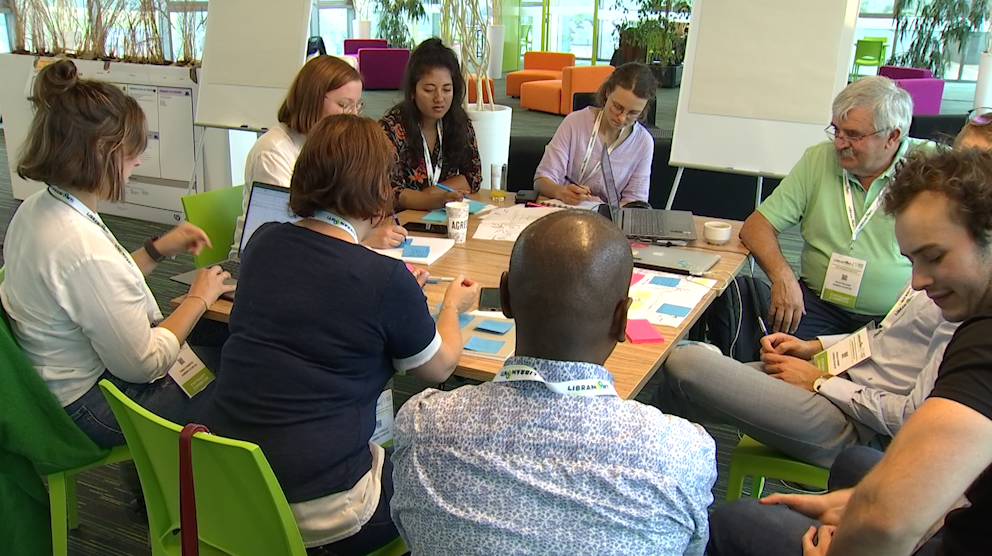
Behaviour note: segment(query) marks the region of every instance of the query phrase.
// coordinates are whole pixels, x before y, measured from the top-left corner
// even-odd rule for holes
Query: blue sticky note
[[[420,245],[404,244],[401,257],[406,258],[425,258],[429,256],[430,252],[430,247]]]
[[[430,212],[421,218],[421,221],[428,222],[446,222],[446,211],[438,209]]]
[[[481,353],[492,354],[497,354],[502,348],[505,342],[496,340],[491,340],[473,336],[468,341],[465,345],[464,349]]]
[[[691,312],[691,308],[665,303],[657,310],[657,313],[679,317],[686,317]]]
[[[459,328],[463,328],[474,320],[474,316],[467,314],[459,314]]]
[[[469,213],[474,214],[478,212],[487,206],[486,203],[481,202],[473,200],[468,200],[469,206]]]
[[[405,247],[409,245],[412,245],[413,238],[407,238],[403,240],[403,242],[397,247]]]
[[[475,329],[498,334],[504,334],[513,328],[513,323],[509,322],[486,319],[475,326]]]
[[[670,277],[656,276],[650,282],[651,285],[669,287],[677,287],[680,282],[679,278]]]

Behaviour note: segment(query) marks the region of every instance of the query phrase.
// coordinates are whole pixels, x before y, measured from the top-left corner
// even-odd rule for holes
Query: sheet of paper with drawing
[[[628,314],[628,319],[645,319],[652,324],[679,327],[683,321],[702,300],[709,290],[715,286],[717,281],[713,280],[648,270],[640,269],[632,276],[629,296],[633,299]]]
[[[405,242],[394,249],[371,249],[377,253],[404,261],[412,264],[431,265],[452,248],[455,240],[444,238],[439,238],[415,236],[409,236]]]
[[[519,235],[528,225],[544,216],[564,209],[552,207],[526,207],[522,205],[516,205],[512,207],[496,208],[491,210],[483,216],[473,237],[475,239],[482,239],[502,241],[515,241]]]

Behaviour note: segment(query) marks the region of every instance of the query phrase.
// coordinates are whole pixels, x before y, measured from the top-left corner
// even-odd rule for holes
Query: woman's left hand
[[[170,257],[186,252],[196,255],[200,254],[204,247],[213,248],[210,240],[204,231],[196,226],[187,222],[183,222],[179,225],[158,239],[154,241],[154,246],[163,256]]]

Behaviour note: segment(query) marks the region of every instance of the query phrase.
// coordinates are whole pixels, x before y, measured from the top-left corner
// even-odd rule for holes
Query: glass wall
[[[338,5],[324,8],[322,3],[317,12],[317,34],[322,37],[328,54],[339,55],[343,54],[343,40],[351,36],[352,19],[354,19],[354,11],[350,9],[343,2]]]

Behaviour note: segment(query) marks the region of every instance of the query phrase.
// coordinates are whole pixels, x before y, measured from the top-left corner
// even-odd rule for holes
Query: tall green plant
[[[900,3],[901,10],[898,14],[896,40],[905,38],[906,33],[912,33],[913,39],[903,54],[893,54],[891,59],[895,64],[931,70],[935,77],[943,78],[951,59],[951,52],[954,47],[963,52],[972,33],[981,31],[988,20],[992,11],[992,0],[933,0],[928,3],[919,3],[915,0]],[[910,20],[908,5],[916,5],[915,17]]]
[[[616,31],[621,42],[646,49],[646,62],[664,65],[679,65],[684,60],[685,48],[685,36],[678,34],[669,14],[689,12],[690,3],[685,1],[659,0],[639,0],[636,21],[625,21],[617,26]]]
[[[397,48],[411,48],[413,44],[407,20],[415,22],[425,18],[426,14],[420,0],[376,0],[380,16],[377,28],[378,38],[386,39],[389,46]]]

